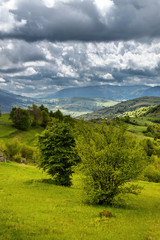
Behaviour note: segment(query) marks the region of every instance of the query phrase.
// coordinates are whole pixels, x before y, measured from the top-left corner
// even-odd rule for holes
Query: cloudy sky
[[[145,84],[153,86],[160,85],[160,0],[34,0],[30,1],[26,0],[0,0],[0,88],[20,94],[28,96],[34,96],[46,92],[51,93],[64,88],[93,85],[116,84],[122,85]]]

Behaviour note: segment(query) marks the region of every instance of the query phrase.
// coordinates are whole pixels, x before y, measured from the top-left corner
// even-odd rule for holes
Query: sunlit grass
[[[94,206],[88,205],[83,202],[83,193],[81,183],[81,178],[79,174],[75,174],[73,180],[73,185],[71,188],[58,186],[47,183],[48,176],[35,167],[10,163],[0,163],[0,223],[0,240],[81,240],[125,240],[146,240],[150,238],[156,240],[160,240],[160,184],[141,182],[140,183],[144,188],[141,195],[137,196],[131,196],[126,201],[126,206],[117,208],[102,206]],[[113,213],[115,217],[108,219],[99,217],[99,212],[107,208]]]
[[[41,133],[44,129],[44,128],[38,126],[38,127],[31,128],[27,131],[22,131],[18,130],[12,126],[12,122],[9,118],[9,114],[5,114],[0,117],[0,141],[1,143],[5,143],[14,138],[18,138],[19,140],[20,141],[26,144],[31,145],[35,145],[36,143],[36,141],[37,135]]]

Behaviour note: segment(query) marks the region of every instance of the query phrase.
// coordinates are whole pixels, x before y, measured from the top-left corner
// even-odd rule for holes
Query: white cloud
[[[0,77],[0,83],[4,83],[5,81],[6,80]]]
[[[20,27],[26,24],[26,20],[23,19],[20,21],[15,20],[14,14],[11,12],[9,11],[14,9],[16,8],[15,5],[15,1],[10,1],[4,2],[2,1],[0,9],[0,31],[5,32],[3,33],[8,33],[14,29],[14,28],[19,27]]]
[[[107,23],[107,14],[114,5],[113,1],[109,0],[94,0],[95,4],[96,4],[97,8],[98,9],[100,14],[100,18],[101,22],[106,23]]]
[[[107,73],[103,75],[100,75],[100,77],[101,77],[105,80],[109,80],[107,79],[112,80],[114,79],[112,75],[113,74]]]

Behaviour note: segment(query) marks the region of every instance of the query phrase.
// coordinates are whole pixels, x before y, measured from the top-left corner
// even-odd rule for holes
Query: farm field
[[[85,204],[83,200],[83,193],[80,175],[78,173],[73,176],[73,186],[69,188],[55,185],[50,183],[49,178],[46,174],[41,172],[38,168],[31,166],[8,162],[10,163],[0,163],[0,180],[1,184],[0,189],[0,240],[52,240],[50,239],[58,240],[92,240],[96,239],[105,240],[125,240],[147,240],[151,239],[160,240],[160,206],[159,202],[160,196],[160,184],[144,182],[138,182],[144,188],[139,196],[131,196],[126,199],[126,204],[122,207],[93,206]],[[99,213],[105,209],[110,211],[114,214],[113,218],[100,217]]]

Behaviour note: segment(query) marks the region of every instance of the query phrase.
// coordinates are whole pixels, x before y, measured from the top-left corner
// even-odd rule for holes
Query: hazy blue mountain
[[[118,86],[104,85],[102,86],[91,86],[75,88],[70,88],[59,91],[52,95],[48,95],[46,94],[47,98],[43,99],[31,98],[23,97],[0,89],[0,102],[1,108],[3,113],[10,112],[13,106],[21,107],[26,108],[34,103],[38,105],[44,104],[51,110],[56,111],[54,110],[59,109],[66,114],[70,114],[74,116],[80,115],[84,113],[95,111],[102,108],[106,107],[111,106],[121,101],[126,100],[137,98],[145,96],[155,96],[160,97],[160,86],[152,87],[139,85],[127,86]]]
[[[156,86],[154,87],[150,87],[150,88],[145,90],[144,95],[147,96],[151,96],[160,97],[160,86]]]
[[[131,99],[139,97],[145,96],[145,92],[150,89],[152,89],[151,87],[147,86],[138,85],[128,86],[117,86],[107,85],[103,85],[101,86],[92,86],[73,88],[69,88],[61,90],[53,94],[48,95],[47,97],[50,98],[57,98],[78,97],[84,97],[99,98],[97,97],[112,99],[118,99],[120,100]]]
[[[7,91],[3,90],[0,89],[0,101],[1,109],[3,113],[6,113],[11,111],[12,107],[16,106],[19,107],[24,107],[24,108],[28,106],[29,105],[33,104],[34,102],[37,103],[37,101],[36,101],[31,98],[24,97],[19,95],[14,94]]]
[[[55,111],[59,109],[65,114],[69,114],[73,116],[76,116],[90,112],[106,107],[114,105],[118,102],[116,101],[104,98],[84,98],[78,97],[70,98],[50,99],[37,99],[24,97],[10,93],[6,91],[2,90],[0,90],[0,103],[2,111],[2,113],[6,113],[11,111],[12,107],[16,106],[19,107],[26,108],[30,105],[34,104],[39,105],[43,104],[48,108],[53,111]]]

